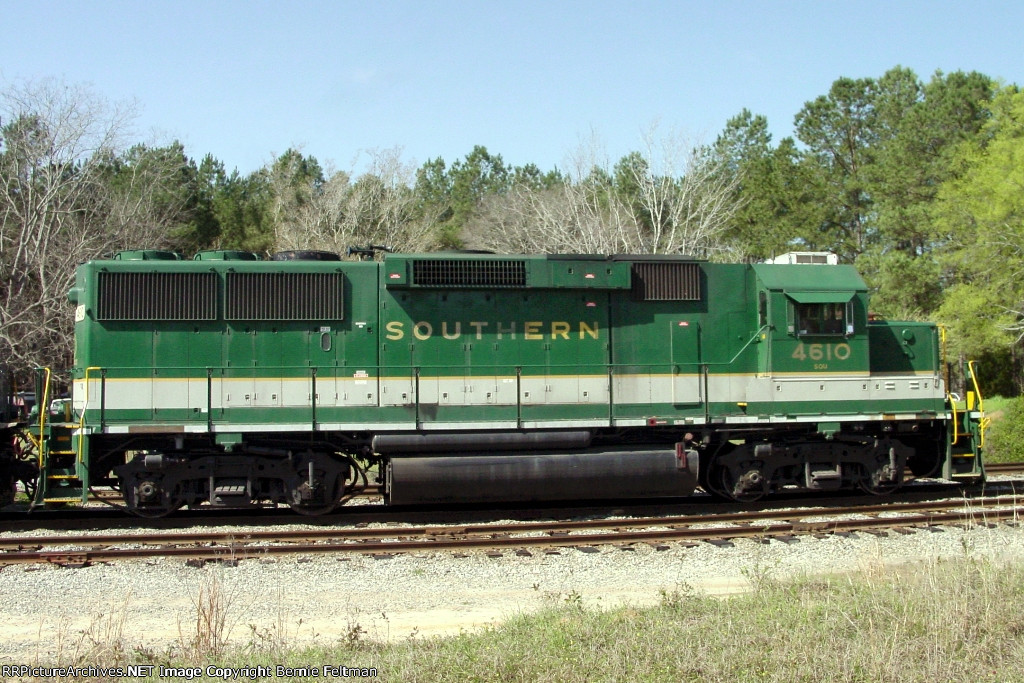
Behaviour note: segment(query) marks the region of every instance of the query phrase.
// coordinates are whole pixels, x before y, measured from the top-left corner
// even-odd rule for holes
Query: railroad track
[[[985,470],[987,474],[1014,474],[1024,472],[1024,462],[1014,462],[1010,463],[1005,463],[985,464]]]
[[[920,528],[934,529],[951,524],[989,524],[1019,521],[1024,515],[1024,496],[1001,496],[997,497],[820,508],[750,511],[697,515],[444,526],[399,526],[384,528],[320,528],[299,530],[30,536],[0,538],[0,565],[27,563],[52,563],[68,566],[142,558],[174,558],[229,561],[292,554],[356,553],[388,556],[402,552],[480,550],[526,553],[531,549],[590,548],[611,543],[625,549],[642,542],[660,547],[668,543],[727,543],[737,538],[776,539],[788,540],[805,534],[837,534],[857,531],[911,533]]]
[[[604,515],[614,508],[623,516],[645,516],[676,513],[684,515],[703,512],[732,512],[742,508],[759,510],[845,503],[849,505],[869,505],[879,501],[918,501],[959,495],[961,490],[947,481],[913,481],[892,496],[881,497],[849,493],[837,498],[830,495],[794,495],[779,491],[753,507],[714,501],[704,496],[681,498],[610,501],[562,501],[543,506],[515,504],[503,506],[462,506],[449,510],[436,506],[380,506],[380,487],[374,485],[366,487],[333,513],[315,518],[307,518],[296,515],[286,507],[262,507],[240,510],[207,508],[187,509],[165,518],[147,519],[131,516],[118,508],[119,494],[113,490],[99,489],[95,492],[115,505],[96,505],[30,511],[9,509],[0,513],[0,527],[12,532],[42,529],[56,532],[101,527],[120,530],[153,529],[171,530],[205,525],[209,526],[266,527],[301,524],[329,527],[370,523],[422,523],[449,524],[453,518],[468,522],[481,522],[504,518],[524,521],[554,517],[563,518],[574,516]],[[986,485],[967,487],[972,496],[1016,494],[1024,489],[1023,482],[1011,478],[992,480]],[[988,465],[990,474],[1011,475],[1016,472],[1024,473],[1024,463]]]

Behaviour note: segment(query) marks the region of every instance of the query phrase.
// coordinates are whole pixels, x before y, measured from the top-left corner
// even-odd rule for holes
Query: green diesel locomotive
[[[867,286],[850,265],[722,264],[669,256],[389,254],[381,261],[346,261],[322,252],[287,253],[268,261],[240,252],[204,252],[189,261],[167,252],[127,252],[80,266],[70,298],[75,305],[75,360],[72,395],[65,417],[35,425],[42,448],[36,503],[86,499],[90,485],[119,485],[130,512],[160,516],[186,505],[240,507],[283,503],[310,515],[331,510],[375,476],[390,504],[689,496],[697,486],[716,496],[750,502],[778,489],[891,491],[902,485],[905,471],[967,482],[982,479],[982,413],[972,371],[966,401],[948,395],[940,332],[934,324],[869,320]]]

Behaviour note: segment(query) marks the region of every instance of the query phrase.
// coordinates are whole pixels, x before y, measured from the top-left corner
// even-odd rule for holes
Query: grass
[[[255,635],[245,647],[224,645],[219,630],[227,604],[215,595],[219,587],[210,583],[197,606],[197,636],[161,653],[129,649],[117,618],[97,630],[117,639],[112,643],[94,637],[59,664],[154,664],[179,667],[307,667],[328,664],[377,669],[378,680],[397,681],[817,681],[1024,681],[1024,611],[1024,567],[972,559],[966,554],[960,559],[915,565],[900,571],[879,564],[852,576],[810,577],[781,581],[764,572],[750,572],[752,592],[724,599],[706,596],[686,586],[665,593],[656,607],[586,608],[577,593],[551,597],[545,610],[513,617],[500,626],[452,637],[412,638],[388,645],[369,640],[356,623],[339,642],[293,648],[281,634]],[[292,675],[265,680],[326,680]]]
[[[987,414],[1003,414],[1007,408],[1016,399],[999,396],[984,397],[984,407]]]

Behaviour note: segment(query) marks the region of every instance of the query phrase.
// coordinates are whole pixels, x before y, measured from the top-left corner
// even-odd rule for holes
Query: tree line
[[[510,253],[672,253],[725,261],[758,261],[792,250],[832,251],[859,268],[872,290],[873,311],[882,316],[937,320],[950,328],[951,352],[982,359],[989,391],[1019,393],[1024,332],[1024,191],[1024,93],[977,72],[935,73],[927,82],[908,69],[896,66],[877,78],[838,78],[826,93],[803,105],[794,118],[794,136],[773,141],[766,117],[744,110],[728,121],[715,141],[699,143],[651,128],[633,151],[612,163],[595,143],[580,144],[563,167],[544,171],[533,164],[513,166],[481,145],[454,162],[435,157],[418,166],[404,161],[399,150],[372,150],[359,173],[327,169],[313,156],[291,148],[251,174],[230,171],[213,155],[191,159],[180,143],[154,144],[131,140],[132,107],[111,103],[91,90],[52,80],[4,84],[0,97],[0,357],[15,367],[50,366],[64,372],[71,364],[71,320],[66,294],[78,263],[126,248],[168,248],[190,255],[202,249],[241,249],[266,254],[285,249],[322,249],[343,253],[351,245],[377,244],[405,252],[468,248]]]

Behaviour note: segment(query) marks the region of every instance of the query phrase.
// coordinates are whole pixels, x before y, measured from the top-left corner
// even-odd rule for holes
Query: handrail
[[[974,389],[977,402],[977,412],[983,413],[983,399],[977,379],[975,368],[977,361],[966,361],[966,370]],[[953,433],[951,445],[956,445],[960,437],[959,426],[959,420],[956,402],[952,394],[947,392],[947,397],[952,411]],[[986,418],[982,418],[979,422],[979,438],[978,449],[984,448],[984,433],[990,421]],[[965,429],[967,429],[966,420],[970,417],[971,407],[966,399],[963,413],[965,421]]]
[[[975,368],[977,361],[967,361],[968,369],[974,388],[977,399],[977,411],[984,414],[983,403],[983,397],[978,384]],[[991,419],[983,416],[979,421],[979,441],[978,448],[981,449],[984,447],[985,439],[985,431]]]
[[[736,361],[740,356],[751,344],[755,343],[764,332],[770,331],[771,327],[767,324],[762,326],[753,335],[728,362],[722,363],[716,363],[702,362],[697,364],[706,366],[719,365],[730,365]]]
[[[79,463],[84,463],[84,457],[83,448],[84,438],[85,418],[89,402],[89,394],[90,390],[89,375],[90,371],[101,371],[102,373],[103,368],[99,366],[91,366],[86,368],[84,374],[85,390],[83,406],[81,411],[78,429],[79,433],[77,459]]]
[[[977,408],[979,412],[983,412],[983,399],[977,380],[975,369],[976,362],[978,361],[972,360],[967,362],[968,371],[972,381],[977,399]]]
[[[469,371],[489,371],[495,376],[510,379],[515,379],[517,369],[538,371],[572,369],[583,366],[601,369],[591,373],[572,373],[596,376],[606,376],[609,369],[620,370],[627,367],[651,369],[663,368],[668,369],[675,366],[691,366],[695,368],[726,366],[734,363],[747,348],[757,340],[760,330],[730,360],[719,362],[666,360],[658,362],[624,362],[612,363],[605,361],[574,363],[494,363],[466,365],[453,363],[434,363],[370,365],[360,366],[372,373],[376,373],[375,378],[391,379],[412,378],[414,369],[435,371],[452,370],[451,377],[464,376]],[[316,368],[319,376],[351,378],[352,367],[325,365],[310,366],[298,365],[262,365],[257,367],[207,366],[196,368],[189,366],[179,366],[161,369],[195,370],[197,374],[173,379],[205,382],[216,370],[224,374],[218,377],[225,380],[242,379],[253,379],[253,371],[294,371],[292,375],[256,377],[256,379],[300,381],[308,380],[310,367]],[[114,374],[151,370],[140,366],[108,366],[88,368]],[[113,379],[143,380],[143,376],[127,375]],[[693,374],[701,374],[699,369]]]
[[[39,368],[45,375],[45,380],[43,384],[43,392],[42,401],[37,401],[37,408],[39,411],[39,433],[38,440],[32,435],[30,431],[26,431],[29,438],[37,449],[38,455],[38,465],[42,471],[44,460],[44,453],[43,444],[46,419],[49,409],[49,397],[51,373],[50,368]]]
[[[952,409],[953,437],[950,445],[955,445],[958,441],[959,437],[958,424],[959,426],[956,407],[956,403],[951,394],[947,393],[948,400]]]
[[[938,324],[937,327],[939,332],[940,354],[939,362],[940,364],[939,372],[942,373],[946,388],[948,393],[952,383],[951,370],[950,365],[947,360],[947,342],[948,330],[944,325]]]
[[[937,328],[939,332],[940,352],[940,362],[945,371],[945,382],[946,396],[952,410],[953,424],[953,437],[950,445],[955,445],[959,439],[958,420],[956,406],[956,400],[950,390],[951,384],[950,369],[946,360],[947,338],[947,328],[943,325],[937,323]]]

